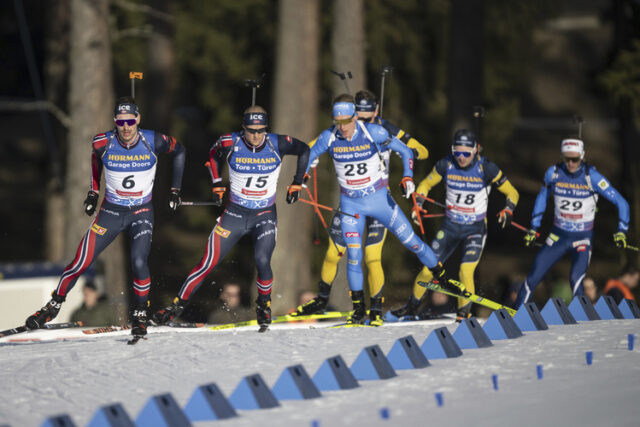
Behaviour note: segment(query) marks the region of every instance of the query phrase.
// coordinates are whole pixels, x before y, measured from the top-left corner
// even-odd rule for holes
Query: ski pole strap
[[[360,218],[359,214],[353,214],[347,213],[338,209],[333,208],[328,206],[322,205],[312,201],[304,199],[298,199],[301,201],[308,204],[324,210],[332,211],[339,214],[351,217],[358,219]]]

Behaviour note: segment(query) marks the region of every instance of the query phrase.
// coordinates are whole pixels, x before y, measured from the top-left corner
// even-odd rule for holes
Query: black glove
[[[446,273],[442,263],[438,261],[438,264],[432,268],[430,268],[431,274],[432,272],[433,277],[432,281],[438,283],[442,285],[446,284],[447,280]]]
[[[182,203],[181,198],[181,193],[180,189],[178,189],[172,188],[169,195],[169,207],[172,211],[176,211],[177,209],[181,204]]]
[[[226,191],[226,186],[225,186],[221,184],[220,185],[214,186],[212,190],[212,194],[213,202],[218,206],[222,206],[223,202],[224,195]]]
[[[292,204],[296,202],[299,198],[300,193],[302,190],[302,186],[293,182],[292,184],[287,187],[288,191],[287,195],[286,200],[288,204]]]
[[[92,216],[95,212],[97,206],[99,195],[98,193],[91,190],[87,193],[87,197],[84,201],[84,208],[85,212],[88,216]]]

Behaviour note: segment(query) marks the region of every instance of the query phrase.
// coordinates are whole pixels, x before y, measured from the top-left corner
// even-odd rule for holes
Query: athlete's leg
[[[74,258],[70,264],[66,266],[61,276],[55,293],[63,297],[73,288],[77,280],[84,271],[91,265],[93,261],[117,236],[124,229],[123,222],[123,218],[126,213],[110,209],[105,210],[101,207],[100,211],[80,242]]]
[[[590,261],[592,249],[591,243],[591,239],[585,239],[584,244],[574,247],[572,253],[572,264],[570,274],[570,280],[573,296],[580,296],[584,294],[583,283]],[[585,243],[588,240],[589,244]]]
[[[367,216],[366,224],[367,232],[367,236],[365,240],[365,252],[364,256],[367,267],[367,279],[371,298],[377,298],[382,296],[382,289],[384,285],[385,278],[381,262],[382,249],[387,235],[387,229],[378,221]]]
[[[486,240],[486,231],[482,233],[475,233],[468,236],[463,243],[463,251],[464,251],[460,267],[459,275],[461,283],[465,286],[465,289],[472,293],[475,293],[474,273],[480,259]],[[458,309],[470,303],[469,300],[462,298],[458,298]]]
[[[343,239],[339,214],[335,214],[329,228],[329,243],[323,262],[321,270],[321,281],[330,286],[332,284],[337,274],[338,263],[345,251],[346,246]]]
[[[135,302],[137,306],[146,307],[151,284],[150,283],[150,274],[147,261],[151,246],[153,227],[153,211],[151,206],[142,212],[139,211],[129,214],[128,225],[129,223],[129,235],[131,243],[131,260],[133,276],[133,286]]]
[[[276,244],[277,226],[275,206],[270,209],[271,212],[259,216],[254,220],[250,222],[250,229],[249,233],[252,239],[254,247],[254,257],[258,274],[257,280],[258,294],[258,298],[266,300],[270,298],[273,280],[273,274],[270,263],[272,255]]]
[[[204,279],[224,257],[228,252],[246,232],[245,221],[245,217],[237,218],[236,216],[226,215],[226,209],[224,214],[218,219],[218,223],[214,228],[208,238],[204,254],[201,260],[191,271],[187,277],[180,290],[178,296],[182,300],[187,301],[191,296],[200,286]],[[228,206],[227,211],[233,208]]]
[[[546,273],[566,252],[566,247],[563,240],[551,233],[547,239],[546,243],[536,256],[531,270],[521,287],[514,305],[516,309],[531,299],[533,292]]]
[[[351,291],[363,291],[363,276],[361,264],[362,258],[362,235],[364,231],[365,219],[361,213],[359,218],[343,215],[341,217],[341,224],[343,237],[347,246],[348,265],[347,266],[347,275],[349,286]],[[354,214],[358,212],[354,208],[355,202],[350,201],[341,203],[341,208],[346,212]]]

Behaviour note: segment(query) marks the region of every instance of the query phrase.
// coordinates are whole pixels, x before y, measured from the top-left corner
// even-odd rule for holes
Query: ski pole
[[[313,241],[315,245],[320,245],[321,243],[319,236],[319,223],[318,216],[314,214],[314,241]],[[317,169],[313,167],[313,200],[317,202],[318,198],[317,191]]]
[[[575,114],[573,117],[573,122],[578,125],[578,138],[581,139],[582,139],[582,129],[585,122],[583,118],[578,114]]]
[[[637,246],[628,245],[624,248],[637,252],[640,252],[640,248],[636,247]]]
[[[317,205],[317,198],[314,198],[312,194],[306,185],[303,184],[303,187],[307,193],[307,194],[311,200],[314,204],[314,211],[317,215],[316,218],[319,218],[325,230],[327,229],[327,225],[324,219],[324,218],[316,205]]]
[[[510,225],[526,233],[530,230],[527,228],[513,221],[511,221]],[[534,242],[533,245],[537,247],[541,247],[543,246],[542,244],[538,242]],[[540,237],[540,233],[538,232],[536,232],[536,237]]]
[[[416,216],[418,220],[418,224],[422,235],[424,240],[425,234],[422,219],[422,212],[424,209],[418,205],[417,201],[416,194],[414,191],[411,195],[413,203],[413,207],[412,209],[416,214]]]
[[[476,135],[476,136],[480,142],[481,140],[481,120],[484,116],[485,112],[485,110],[483,106],[478,105],[473,107],[472,112],[473,110],[473,116],[475,125]]]
[[[381,79],[380,100],[380,105],[378,117],[382,118],[383,108],[384,96],[385,80],[387,73],[390,77],[391,76],[393,71],[393,67],[389,66],[384,66],[381,73],[382,78]]]
[[[343,215],[351,217],[358,219],[360,218],[359,214],[350,214],[345,212],[338,209],[327,206],[308,200],[300,198],[300,201],[318,208],[330,211]]]
[[[329,71],[339,77],[342,81],[348,94],[351,95],[351,92],[348,85],[347,78],[348,76],[348,79],[352,79],[352,75],[351,71],[341,72],[339,72],[332,70]]]
[[[135,80],[137,79],[142,80],[143,78],[143,73],[141,72],[130,71],[129,73],[129,77],[131,81],[131,98],[135,99]]]
[[[420,195],[422,194],[412,193],[416,195],[416,197],[420,198],[437,206],[441,207],[445,209],[448,209],[448,207],[444,204],[434,200],[426,196]]]

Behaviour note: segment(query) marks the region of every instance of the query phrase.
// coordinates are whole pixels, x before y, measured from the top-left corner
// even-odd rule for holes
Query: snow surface
[[[463,350],[463,357],[431,361],[432,366],[422,369],[397,371],[398,376],[387,380],[360,381],[361,387],[353,390],[322,392],[322,398],[304,401],[282,401],[280,407],[266,410],[240,410],[238,418],[212,422],[199,422],[194,425],[247,426],[309,426],[315,419],[319,426],[362,425],[369,426],[402,425],[492,426],[497,425],[640,426],[640,350],[627,350],[627,334],[640,338],[640,320],[609,320],[550,327],[548,331],[528,332],[518,339],[495,341],[491,348]],[[135,346],[127,346],[128,331],[94,336],[84,335],[78,330],[39,331],[0,339],[0,425],[38,426],[49,416],[68,412],[77,425],[86,425],[100,406],[120,402],[134,421],[150,396],[170,392],[183,408],[197,386],[214,382],[228,398],[244,376],[259,373],[271,388],[285,367],[301,363],[312,377],[326,358],[340,354],[349,366],[365,346],[378,344],[386,354],[398,338],[412,335],[420,345],[433,329],[446,325],[452,334],[458,325],[449,320],[390,324],[377,328],[327,329],[325,323],[286,325],[274,325],[268,333],[258,334],[255,327],[232,330],[180,329],[160,328]],[[8,338],[44,339],[52,341],[9,343]],[[444,405],[438,408],[434,395],[438,391],[444,395]],[[544,368],[543,380],[536,379],[536,367],[540,363]],[[593,351],[593,365],[586,365],[585,351]],[[494,391],[491,377],[498,374],[499,389]],[[379,413],[383,407],[389,410],[390,419],[383,419]]]

